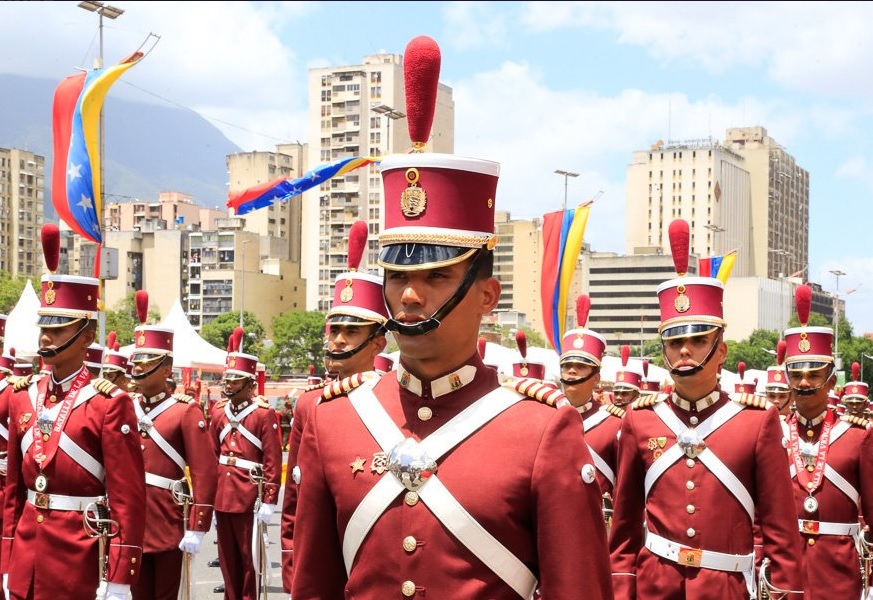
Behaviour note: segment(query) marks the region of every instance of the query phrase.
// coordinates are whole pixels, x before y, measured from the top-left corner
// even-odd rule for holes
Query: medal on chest
[[[706,449],[706,444],[695,427],[688,427],[677,436],[677,444],[681,447],[688,458],[695,458]]]
[[[37,419],[38,430],[43,434],[43,439],[47,440],[52,431],[54,421],[48,409],[43,408],[39,413]]]

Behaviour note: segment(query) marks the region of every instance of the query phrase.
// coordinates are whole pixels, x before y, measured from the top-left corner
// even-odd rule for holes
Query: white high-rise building
[[[362,65],[311,69],[309,76],[309,149],[307,170],[321,164],[348,157],[369,157],[405,152],[410,145],[405,118],[405,92],[403,82],[402,54],[379,54],[363,58]],[[370,235],[361,270],[375,270],[378,251],[378,235],[384,223],[381,177],[376,166],[371,165],[334,178],[304,194],[301,262],[303,278],[307,281],[307,309],[328,311],[332,301],[334,281],[339,274],[347,270],[347,237],[352,224],[359,219],[367,222]],[[425,151],[451,153],[454,148],[454,105],[451,88],[440,83],[431,138]]]

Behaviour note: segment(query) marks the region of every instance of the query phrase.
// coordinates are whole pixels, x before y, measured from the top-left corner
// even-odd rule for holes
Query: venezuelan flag
[[[317,166],[300,177],[289,180],[281,178],[234,193],[229,196],[226,206],[233,209],[236,215],[243,215],[254,210],[266,207],[278,202],[284,202],[334,177],[344,175],[358,168],[379,162],[382,158],[374,157],[349,157]]]
[[[99,142],[100,128],[100,116],[105,98],[111,86],[130,68],[139,62],[143,56],[143,52],[136,52],[112,67],[89,70],[85,73],[66,78],[56,89],[53,108],[53,144],[55,152],[52,176],[52,202],[59,215],[76,233],[94,242],[102,243],[102,191],[101,150]]]
[[[706,258],[700,258],[698,261],[698,275],[702,277],[714,277],[726,285],[737,257],[737,250],[733,250],[725,255],[714,256]]]
[[[548,339],[557,352],[561,353],[561,343],[566,327],[567,302],[577,259],[581,250],[590,209],[591,201],[573,209],[557,211],[543,215],[543,256],[541,290],[541,303],[543,311],[543,319]]]

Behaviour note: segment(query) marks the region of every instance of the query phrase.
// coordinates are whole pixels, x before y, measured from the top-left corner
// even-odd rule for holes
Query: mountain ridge
[[[192,195],[199,206],[224,208],[227,197],[227,178],[226,155],[243,151],[206,119],[191,110],[117,98],[110,91],[104,103],[104,185],[105,203],[133,199],[149,202],[157,201],[160,191],[176,191]],[[5,90],[0,106],[0,147],[24,149],[45,157],[45,188],[46,221],[57,220],[51,201],[51,175],[53,154],[52,133],[52,106],[55,89],[60,81],[0,73],[0,89]]]

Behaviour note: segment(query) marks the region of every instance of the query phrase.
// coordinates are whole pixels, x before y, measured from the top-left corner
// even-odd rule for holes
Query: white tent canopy
[[[10,348],[14,348],[17,357],[27,360],[35,358],[39,347],[40,328],[38,326],[38,310],[40,306],[40,300],[33,288],[31,280],[28,280],[16,305],[10,312],[7,318],[3,348],[4,354],[8,354]]]
[[[173,330],[174,334],[173,345],[173,366],[177,368],[187,368],[220,371],[224,369],[227,354],[225,350],[220,349],[210,344],[200,336],[190,323],[182,307],[179,299],[177,297],[169,313],[155,326]],[[136,347],[132,344],[119,349],[123,353],[129,356]]]

